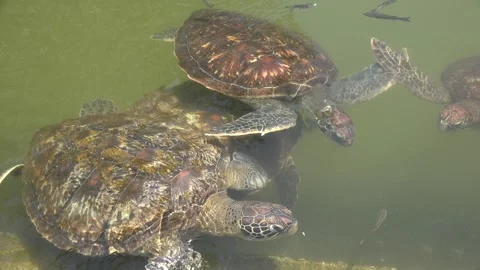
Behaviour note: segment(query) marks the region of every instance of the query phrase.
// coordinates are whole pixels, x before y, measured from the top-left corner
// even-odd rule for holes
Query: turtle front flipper
[[[327,89],[327,98],[338,103],[354,104],[371,100],[380,94],[391,88],[391,87],[397,83],[392,72],[385,71],[379,63],[374,63],[361,71],[339,80],[332,83],[331,87]],[[392,52],[392,57],[405,59],[403,61],[409,61],[408,51],[404,48],[399,52]]]
[[[176,269],[201,269],[202,263],[202,257],[200,253],[196,251],[191,248],[189,243],[180,243],[167,250],[167,254],[163,254],[166,256],[155,256],[148,259],[148,263],[145,267],[146,270],[153,270]]]
[[[331,87],[327,91],[327,95],[329,99],[339,103],[353,104],[370,100],[387,90],[396,83],[391,72],[384,72],[383,68],[377,63],[375,63],[357,73],[351,75],[345,78],[343,78],[332,83]]]
[[[256,109],[256,110],[240,117],[233,121],[211,129],[210,131],[205,133],[208,136],[238,136],[252,134],[258,134],[265,135],[265,134],[290,128],[296,125],[297,115],[295,111],[285,105],[280,100],[266,99],[241,99],[246,103]]]
[[[291,209],[295,204],[298,198],[298,185],[301,180],[300,176],[298,173],[296,166],[293,161],[293,157],[289,156],[281,168],[274,180],[276,183],[281,204],[286,206]]]
[[[119,111],[118,107],[116,106],[112,100],[108,99],[96,99],[91,102],[82,104],[79,115],[81,119],[82,118],[92,115],[105,115],[111,113],[115,113]]]
[[[394,80],[404,84],[415,95],[424,99],[437,103],[445,103],[449,102],[451,98],[447,89],[434,85],[426,75],[411,64],[407,55],[393,51],[386,43],[375,38],[371,38],[371,47],[378,64],[383,68],[385,72],[390,73]]]

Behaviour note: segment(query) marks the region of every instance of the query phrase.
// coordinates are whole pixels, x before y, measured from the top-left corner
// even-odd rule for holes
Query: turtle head
[[[295,234],[298,228],[298,222],[293,216],[291,211],[287,207],[273,203],[249,201],[242,201],[241,212],[236,218],[236,222],[240,229],[241,233],[241,237],[247,240],[267,240],[284,236]]]
[[[298,223],[288,208],[282,205],[265,202],[255,201],[240,201],[232,199],[225,190],[223,190],[211,195],[206,202],[197,220],[200,222],[200,228],[202,232],[218,236],[234,236],[242,238],[246,240],[267,240],[295,234],[298,228]]]
[[[331,139],[342,145],[348,146],[352,145],[354,140],[355,134],[355,130],[351,118],[344,112],[342,108],[336,105],[332,104],[324,107],[316,114],[317,119],[317,123],[324,134],[325,134]]]
[[[439,125],[442,130],[459,130],[464,128],[473,122],[473,117],[471,111],[466,107],[460,103],[453,103],[444,107],[443,111],[441,112],[440,117]]]

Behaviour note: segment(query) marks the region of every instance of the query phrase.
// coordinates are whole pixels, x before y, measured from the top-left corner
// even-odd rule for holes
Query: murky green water
[[[346,260],[354,246],[371,227],[380,208],[388,209],[387,221],[365,249],[362,261],[379,265],[394,265],[402,269],[479,269],[480,263],[475,259],[480,252],[480,174],[480,130],[470,129],[455,133],[444,133],[437,128],[436,123],[442,105],[428,103],[413,96],[400,84],[391,90],[369,103],[354,105],[347,108],[357,127],[357,140],[352,148],[343,148],[336,145],[316,130],[305,134],[295,149],[294,157],[302,177],[298,203],[293,210],[300,223],[299,233],[291,237],[274,241],[255,243],[232,239],[214,239],[215,247],[204,241],[197,244],[205,250],[226,255],[239,252],[308,258],[314,260]],[[23,161],[33,133],[41,127],[77,115],[81,104],[97,97],[108,97],[124,108],[145,93],[164,85],[172,85],[187,79],[176,65],[172,44],[164,44],[150,40],[150,34],[173,25],[178,25],[194,10],[203,6],[199,0],[126,1],[94,1],[0,0],[0,170]],[[244,1],[210,0],[220,7],[247,12],[271,19],[307,34],[322,45],[339,67],[342,76],[355,72],[373,62],[368,40],[373,36],[386,41],[395,48],[408,47],[411,60],[436,80],[447,64],[459,58],[480,54],[480,3],[476,0],[451,1],[447,0],[401,0],[383,11],[390,14],[411,16],[411,23],[386,21],[367,18],[361,14],[379,4],[379,0],[319,1],[317,8],[293,13],[285,12],[282,7],[295,1],[256,0]],[[9,177],[0,188],[0,231],[18,233],[32,260],[48,270],[59,251],[40,238],[28,221],[20,197],[20,182],[18,177]],[[254,196],[274,199],[274,193],[267,191]],[[83,260],[78,269],[88,269]],[[96,265],[92,269],[105,267]]]

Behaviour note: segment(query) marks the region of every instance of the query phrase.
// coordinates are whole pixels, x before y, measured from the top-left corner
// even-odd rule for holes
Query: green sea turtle
[[[136,102],[129,110],[135,113],[146,114],[153,116],[157,113],[166,113],[171,112],[184,116],[193,124],[205,132],[213,127],[221,125],[243,115],[251,110],[249,106],[239,100],[211,91],[192,81],[186,81],[176,86],[150,92]],[[269,177],[275,184],[278,190],[280,203],[290,208],[294,206],[297,199],[297,186],[301,179],[292,158],[291,153],[302,133],[303,122],[299,120],[297,125],[289,129],[260,136],[255,134],[236,137],[222,137],[232,143],[232,149],[253,157],[267,173]],[[202,110],[205,114],[199,114]]]
[[[352,104],[372,99],[392,86],[396,82],[391,74],[386,72],[376,63],[351,76],[336,81],[337,68],[323,49],[313,41],[299,33],[291,31],[267,21],[235,12],[212,9],[201,9],[193,12],[177,31],[175,37],[175,53],[180,68],[185,71],[189,78],[210,89],[241,100],[255,109],[233,121],[212,129],[205,134],[216,136],[234,136],[250,134],[264,134],[290,128],[296,124],[298,111],[302,111],[309,117],[317,122],[321,130],[334,140],[345,145],[353,144],[354,130],[352,121],[337,104],[342,103]],[[152,35],[153,39],[173,40],[171,27],[166,34],[160,33]]]
[[[400,55],[394,53],[381,41],[372,38],[372,46],[379,48],[373,51],[380,65],[385,69],[394,73],[397,81],[406,85],[414,94],[432,102],[441,103],[449,103],[444,108],[440,115],[439,125],[442,130],[458,130],[474,124],[480,124],[480,56],[475,56],[461,59],[449,65],[441,74],[441,80],[444,86],[439,86],[434,83],[422,72],[417,69],[409,60],[404,58]]]
[[[194,125],[187,122],[183,114],[178,116],[173,112],[154,114],[111,113],[117,110],[112,103],[100,100],[84,106],[80,118],[67,120],[41,129],[34,136],[30,150],[25,160],[22,178],[24,183],[23,198],[27,213],[40,234],[60,249],[72,250],[88,256],[99,256],[115,253],[125,253],[149,257],[146,269],[198,269],[201,264],[201,255],[190,247],[190,240],[202,232],[219,236],[235,236],[250,240],[265,240],[293,234],[297,229],[297,221],[288,208],[277,204],[254,201],[235,201],[227,195],[226,189],[251,191],[263,187],[268,181],[266,174],[253,158],[242,153],[227,151],[228,147],[211,137],[207,137]],[[96,114],[94,109],[107,114]]]

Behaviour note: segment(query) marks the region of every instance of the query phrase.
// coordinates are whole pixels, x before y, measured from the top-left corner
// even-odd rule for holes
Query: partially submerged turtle
[[[443,86],[439,86],[434,83],[422,72],[412,65],[410,61],[397,54],[394,53],[381,41],[372,38],[372,45],[380,49],[374,51],[377,59],[384,69],[394,72],[398,82],[405,84],[414,94],[432,102],[441,103],[450,103],[444,107],[440,115],[439,125],[442,130],[458,130],[474,124],[480,124],[480,56],[475,56],[458,60],[447,67],[441,74],[441,79]]]
[[[315,120],[319,126],[329,137],[342,144],[349,145],[353,143],[354,133],[352,121],[336,103],[355,103],[369,100],[391,87],[395,82],[392,74],[386,72],[376,63],[351,76],[335,81],[338,73],[337,69],[324,50],[307,37],[264,20],[234,12],[212,9],[203,9],[193,12],[178,30],[175,37],[175,52],[179,67],[187,73],[188,77],[210,89],[241,100],[256,109],[228,123],[212,129],[206,135],[234,136],[250,134],[265,134],[293,127],[297,120],[296,111],[302,111]],[[153,39],[173,40],[171,27],[165,34],[159,33],[152,35]]]
[[[186,81],[176,86],[165,89],[159,89],[146,94],[143,98],[139,99],[129,111],[153,116],[158,113],[174,113],[186,118],[191,123],[204,131],[210,130],[212,127],[219,126],[250,111],[249,106],[233,98],[206,89],[202,86],[191,81]],[[302,120],[295,127],[277,132],[267,134],[264,136],[254,135],[231,137],[228,142],[233,142],[232,149],[253,157],[266,172],[269,177],[275,184],[279,194],[280,203],[290,208],[294,206],[297,199],[297,186],[301,179],[292,158],[291,153],[302,133]]]
[[[90,256],[99,256],[115,253],[125,253],[150,257],[146,269],[169,269],[177,267],[196,270],[201,264],[201,256],[190,248],[189,241],[201,232],[219,236],[235,236],[250,240],[265,240],[296,233],[297,221],[286,207],[271,203],[252,201],[235,201],[227,195],[226,188],[249,191],[263,187],[268,180],[266,174],[253,158],[242,153],[226,151],[224,146],[213,138],[207,137],[197,128],[175,113],[157,113],[152,117],[146,114],[120,113],[95,114],[94,107],[100,112],[113,112],[116,108],[100,108],[104,106],[114,106],[111,102],[97,101],[83,108],[80,119],[72,119],[43,128],[35,134],[23,171],[23,198],[28,214],[39,233],[60,249],[71,250]]]

